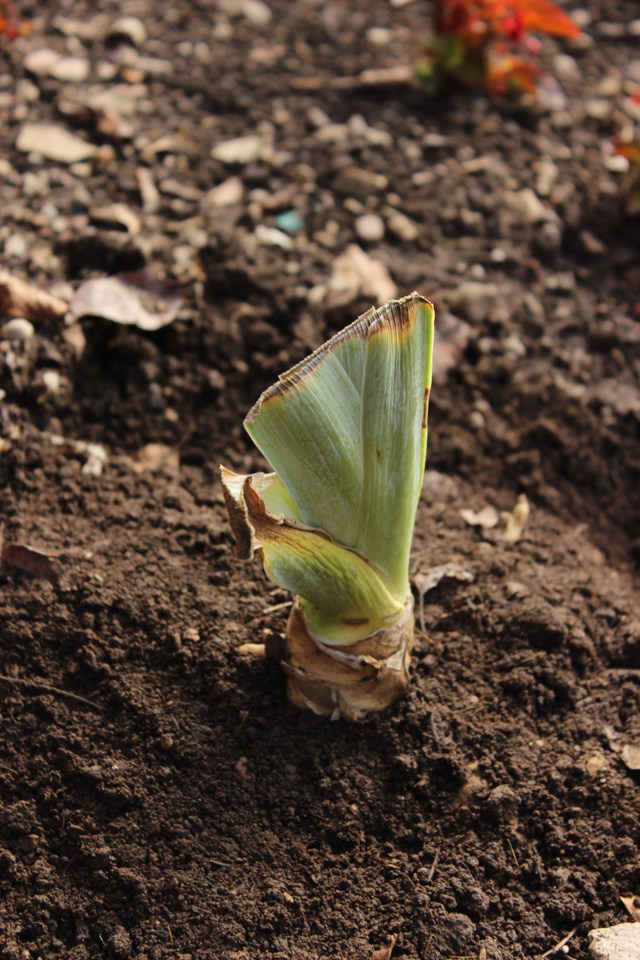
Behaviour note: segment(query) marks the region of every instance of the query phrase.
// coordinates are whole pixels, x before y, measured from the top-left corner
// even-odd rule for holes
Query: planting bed
[[[81,321],[85,347],[58,322],[39,323],[28,342],[1,344],[0,509],[5,539],[59,555],[67,574],[61,586],[6,571],[0,585],[0,959],[71,957],[365,960],[396,936],[392,958],[535,958],[571,933],[570,957],[588,958],[587,931],[626,920],[619,897],[640,893],[640,774],[625,763],[640,744],[640,486],[639,225],[622,213],[630,175],[606,168],[601,145],[628,121],[624,87],[640,57],[637,38],[610,34],[632,16],[631,4],[590,3],[592,46],[574,53],[545,40],[543,62],[561,84],[546,105],[527,108],[465,90],[430,99],[409,85],[352,83],[363,70],[412,63],[430,11],[421,0],[396,9],[385,0],[269,0],[270,22],[230,16],[210,2],[99,4],[107,20],[94,37],[65,42],[56,15],[92,20],[93,4],[24,4],[34,31],[0,52],[1,212],[0,267],[45,289],[154,263],[181,280],[186,298],[176,322],[152,334],[98,319]],[[279,664],[238,654],[237,647],[284,631],[290,597],[265,579],[260,564],[239,565],[224,510],[217,465],[247,472],[266,467],[241,428],[244,414],[272,379],[373,303],[369,275],[348,302],[329,305],[321,295],[337,257],[354,242],[386,268],[400,296],[416,289],[435,300],[440,347],[431,404],[428,467],[416,528],[412,575],[454,561],[474,576],[472,581],[444,580],[424,597],[409,695],[389,711],[357,725],[330,722],[288,706]],[[104,148],[84,170],[17,151],[16,136],[24,122],[65,122],[56,108],[70,83],[27,72],[25,56],[41,46],[91,59],[90,85],[114,86],[123,76],[104,79],[107,25],[122,13],[141,17],[149,33],[139,52],[172,65],[158,74],[135,62],[124,79],[146,83],[129,137],[117,142],[77,119],[71,129]],[[511,510],[523,491],[531,502],[531,520],[515,546],[462,520],[462,508]],[[245,164],[226,165],[210,156],[217,143],[254,133],[270,148]],[[304,223],[289,249],[263,245],[254,232],[295,207]],[[139,230],[109,230],[93,208],[122,202],[140,219]],[[367,198],[337,176],[351,165],[388,179]],[[102,443],[110,457],[100,476],[82,472],[88,457],[73,442]],[[161,189],[155,210],[143,211],[136,170],[145,165]],[[241,181],[236,204],[216,208],[206,192],[232,176]],[[142,470],[138,453],[152,442],[174,451],[157,470]],[[366,212],[382,219],[384,238],[366,241]],[[156,153],[144,149],[166,134],[172,143]]]

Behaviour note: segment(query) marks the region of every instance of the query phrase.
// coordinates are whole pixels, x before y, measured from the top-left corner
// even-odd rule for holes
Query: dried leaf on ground
[[[442,580],[446,578],[469,582],[474,580],[474,574],[470,571],[455,563],[447,563],[432,568],[424,573],[418,573],[411,579],[419,594],[419,616],[420,624],[423,634],[426,633],[424,614],[424,598],[425,594],[436,587]]]
[[[371,257],[356,244],[351,244],[333,261],[331,277],[327,282],[316,287],[311,291],[312,300],[328,310],[347,305],[353,302],[361,295],[372,299],[377,306],[396,296],[397,288],[386,267],[381,261]]]
[[[446,578],[469,582],[474,581],[474,574],[457,563],[448,563],[436,566],[423,573],[416,574],[413,578],[413,582],[420,595],[423,596],[428,592],[436,587],[442,580]]]
[[[90,280],[82,284],[76,292],[69,306],[69,316],[73,321],[85,316],[95,316],[125,325],[134,325],[145,331],[154,331],[174,322],[182,302],[182,296],[151,270],[145,269],[137,272]]]
[[[2,547],[2,568],[14,568],[26,573],[33,577],[45,579],[58,587],[64,578],[64,570],[56,555],[43,553],[19,544],[8,543]]]
[[[515,544],[520,538],[522,534],[530,513],[530,508],[528,500],[525,494],[520,494],[512,513],[503,515],[503,519],[506,519],[506,525],[503,537],[504,541],[509,544]]]
[[[3,271],[0,271],[0,317],[16,317],[34,321],[60,320],[64,317],[69,306],[62,300],[36,288],[30,284]]]
[[[620,898],[625,907],[636,922],[640,923],[640,897],[636,896],[632,897],[621,897]]]
[[[397,940],[397,934],[393,934],[389,936],[387,946],[374,951],[370,955],[369,960],[390,960],[391,954]]]
[[[153,472],[161,469],[171,472],[177,472],[179,469],[179,454],[177,450],[163,444],[155,443],[150,443],[137,452],[131,459],[131,465],[135,472],[140,474],[148,471]]]
[[[497,510],[491,506],[487,506],[475,513],[472,509],[462,509],[459,511],[462,518],[469,526],[478,526],[484,529],[492,529],[497,525],[499,518]]]

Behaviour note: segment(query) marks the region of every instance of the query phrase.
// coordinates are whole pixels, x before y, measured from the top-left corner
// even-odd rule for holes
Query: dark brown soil
[[[609,74],[625,79],[639,41],[606,38],[597,23],[632,19],[632,4],[591,3],[593,47],[575,54],[577,74],[559,78],[568,102],[550,113],[455,90],[432,100],[408,86],[345,84],[363,69],[411,62],[430,10],[420,1],[395,10],[386,0],[268,0],[275,17],[267,26],[232,17],[233,37],[211,24],[229,21],[212,3],[100,3],[110,19],[120,12],[141,16],[150,32],[142,53],[172,61],[173,74],[147,77],[147,108],[131,119],[135,135],[93,166],[87,178],[17,152],[14,139],[23,120],[54,120],[63,82],[35,77],[39,99],[0,99],[2,155],[12,164],[0,187],[0,240],[23,236],[28,253],[0,255],[0,267],[45,288],[154,262],[182,281],[187,297],[177,322],[153,334],[99,320],[82,321],[87,345],[79,358],[60,324],[40,324],[27,344],[1,344],[0,507],[5,539],[59,555],[67,574],[61,587],[6,571],[0,583],[0,959],[63,958],[365,960],[397,933],[392,958],[538,958],[575,929],[569,956],[587,958],[587,931],[625,920],[619,896],[640,893],[640,777],[623,763],[621,748],[640,745],[640,484],[639,226],[621,212],[630,177],[604,168],[601,145],[626,119],[623,87],[601,120],[586,105]],[[490,310],[474,319],[448,373],[441,363],[432,396],[429,469],[419,510],[412,573],[454,560],[475,575],[472,583],[444,581],[427,595],[409,695],[394,708],[359,725],[332,722],[291,708],[278,664],[239,655],[237,646],[285,629],[288,596],[267,581],[259,565],[239,565],[224,513],[217,464],[248,470],[265,467],[240,425],[245,412],[275,376],[372,303],[366,295],[333,312],[309,306],[308,291],[328,278],[334,258],[355,241],[386,264],[401,296],[416,288],[436,301],[443,344],[461,283],[487,281],[498,288]],[[354,212],[332,188],[337,170],[354,164],[389,177],[388,191],[363,204],[375,214],[390,202],[419,226],[416,241],[386,238],[368,246],[354,234]],[[157,183],[170,176],[202,191],[235,174],[253,194],[212,218],[190,200],[164,194],[157,214],[142,214],[135,172],[144,146],[169,132],[179,146],[147,162]],[[0,94],[15,92],[28,48],[66,49],[54,16],[91,18],[93,4],[23,4],[35,32],[0,53]],[[225,168],[209,154],[214,143],[253,132],[271,122],[282,163]],[[532,503],[531,522],[515,547],[465,524],[461,508],[511,510],[522,491]],[[255,225],[295,205],[305,222],[294,252],[247,243]],[[542,199],[558,219],[531,223],[506,203],[505,192],[539,187],[541,161],[557,166],[557,179]],[[311,107],[344,124],[356,114],[392,137],[385,147],[354,135],[338,143],[315,138]],[[89,207],[124,202],[143,217],[137,238],[95,226]],[[137,473],[131,457],[151,441],[179,450],[180,467]],[[52,443],[50,435],[105,444],[110,459],[100,477],[81,472],[87,455]],[[394,28],[391,44],[375,47],[364,37],[371,26]],[[104,42],[86,40],[94,71],[104,56]],[[194,250],[186,272],[173,254],[180,244]],[[551,71],[560,47],[545,41],[544,62]],[[284,207],[263,201],[293,183]],[[209,63],[194,55],[197,42],[211,48]],[[61,376],[56,394],[43,371]]]

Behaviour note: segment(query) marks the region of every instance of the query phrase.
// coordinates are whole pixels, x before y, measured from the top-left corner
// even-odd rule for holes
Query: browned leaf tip
[[[3,567],[15,568],[32,576],[45,579],[56,586],[60,585],[64,577],[64,570],[60,562],[55,555],[48,555],[19,544],[7,544],[2,547],[2,563]]]
[[[369,960],[390,960],[391,953],[397,940],[397,934],[393,934],[389,936],[387,946],[379,949],[370,954]]]

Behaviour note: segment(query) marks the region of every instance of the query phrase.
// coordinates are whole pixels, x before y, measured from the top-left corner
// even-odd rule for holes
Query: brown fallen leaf
[[[621,896],[620,898],[625,907],[635,921],[640,923],[640,897],[636,896],[627,898]]]
[[[22,545],[9,543],[2,547],[2,566],[17,569],[34,577],[45,579],[58,587],[64,578],[64,569],[56,555],[43,553]]]
[[[172,323],[175,319],[182,303],[181,295],[160,278],[153,270],[147,268],[137,272],[90,280],[80,286],[71,300],[68,310],[69,320],[77,320],[84,316],[94,316],[125,325],[133,325],[145,331],[154,331]]]
[[[397,934],[393,934],[388,937],[388,942],[387,946],[374,951],[370,955],[369,960],[390,960],[391,953],[397,940]]]
[[[153,472],[162,469],[171,472],[178,472],[180,463],[178,450],[165,445],[157,443],[149,443],[132,456],[131,461],[131,465],[135,472],[140,474],[149,471]]]
[[[68,306],[65,302],[4,271],[0,271],[0,316],[24,318],[31,321],[62,320],[67,312]]]

